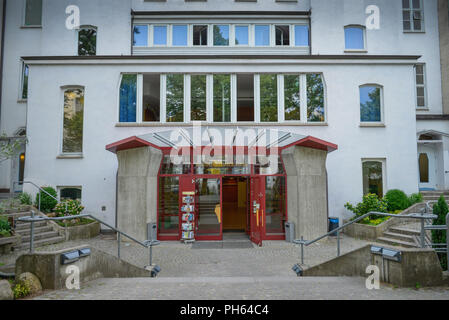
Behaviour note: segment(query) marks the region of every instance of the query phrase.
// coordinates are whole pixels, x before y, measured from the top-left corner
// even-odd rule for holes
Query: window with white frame
[[[360,121],[363,123],[369,122],[374,123],[379,123],[383,122],[383,106],[382,87],[379,85],[372,84],[374,85],[367,84],[359,87],[360,97]]]
[[[270,25],[256,25],[255,28],[255,46],[270,46]]]
[[[58,187],[59,191],[59,195],[60,201],[69,200],[76,200],[81,201],[82,197],[82,187],[63,186],[59,186],[61,187]]]
[[[366,28],[362,26],[350,25],[351,26],[347,26],[344,28],[345,38],[345,50],[358,51],[366,50],[365,29]]]
[[[193,46],[207,46],[208,44],[208,25],[193,25]]]
[[[294,32],[295,46],[306,47],[308,47],[310,42],[309,37],[309,26],[307,25],[295,25],[294,28]]]
[[[192,121],[219,122],[235,122],[277,123],[284,122],[321,123],[326,122],[325,85],[323,75],[319,73],[287,74],[274,74],[268,73],[252,74],[121,74],[119,101],[119,122],[123,123],[158,122],[188,123]]]
[[[248,46],[249,44],[249,26],[247,25],[236,25],[234,30],[235,36],[235,45],[238,46]]]
[[[216,46],[229,46],[229,25],[214,25],[213,28],[213,45]]]
[[[276,46],[289,46],[290,44],[290,26],[288,25],[275,25],[275,36]]]
[[[188,25],[173,25],[172,28],[172,46],[187,46],[188,44]]]
[[[153,45],[156,46],[167,46],[167,39],[168,29],[167,25],[157,25],[153,26]]]
[[[149,30],[148,25],[135,25],[133,28],[133,46],[140,47],[147,47],[149,44],[148,38],[149,36]]]
[[[79,154],[83,152],[83,135],[84,101],[84,89],[80,87],[68,88],[64,90],[64,100],[63,115],[64,113],[63,126],[62,153],[65,154],[69,154],[74,153]]]
[[[416,86],[416,104],[417,108],[427,108],[426,85],[425,68],[425,64],[416,64],[414,70],[415,68]]]
[[[362,166],[363,188],[363,194],[376,194],[379,198],[383,198],[385,187],[385,159],[362,159]]]
[[[24,26],[41,26],[42,24],[42,0],[25,0]]]
[[[424,25],[423,4],[423,0],[402,0],[403,28],[404,32],[420,32],[424,31]]]
[[[23,63],[22,64],[22,73],[21,86],[20,99],[22,100],[26,100],[28,97],[28,87],[29,71],[29,67],[27,64]]]
[[[97,43],[97,28],[93,26],[81,26],[79,31],[78,32],[78,55],[81,56],[92,56],[96,55]]]

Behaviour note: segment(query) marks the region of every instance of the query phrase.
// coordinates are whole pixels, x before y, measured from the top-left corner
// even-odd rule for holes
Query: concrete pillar
[[[118,228],[131,236],[139,240],[146,240],[147,236],[147,223],[152,222],[157,222],[157,176],[162,157],[161,151],[150,147],[144,147],[128,150],[118,151],[117,156],[119,165],[118,173],[117,213]]]
[[[295,223],[295,230],[297,239],[303,236],[307,240],[311,240],[326,233],[327,231],[327,186],[326,165],[327,151],[318,150],[304,147],[294,146],[283,151],[282,155],[287,175],[287,198],[288,218],[289,222]]]

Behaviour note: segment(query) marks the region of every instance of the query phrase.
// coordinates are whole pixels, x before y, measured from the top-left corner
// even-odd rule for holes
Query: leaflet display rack
[[[181,214],[182,220],[182,224],[181,226],[182,230],[182,234],[181,241],[186,243],[195,241],[195,201],[194,192],[183,192],[182,197]]]

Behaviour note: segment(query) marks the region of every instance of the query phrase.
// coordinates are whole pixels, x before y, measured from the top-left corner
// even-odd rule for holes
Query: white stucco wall
[[[115,126],[118,120],[118,89],[120,72],[240,72],[323,72],[327,88],[328,126],[289,126],[281,129],[305,135],[311,135],[338,144],[339,150],[329,154],[327,164],[329,179],[329,215],[342,217],[345,212],[343,206],[347,201],[358,202],[362,195],[362,158],[386,158],[386,188],[399,188],[408,193],[417,192],[417,167],[416,125],[412,93],[414,89],[412,78],[413,70],[412,65],[382,65],[374,66],[352,65],[318,65],[249,64],[209,65],[203,62],[200,66],[188,64],[173,64],[158,62],[154,65],[91,65],[51,66],[31,65],[33,75],[31,79],[28,106],[28,130],[29,144],[27,149],[26,178],[39,184],[58,186],[70,185],[83,186],[83,202],[87,210],[96,212],[113,223],[115,210],[115,184],[117,165],[116,156],[104,149],[107,144],[132,136],[165,129],[160,127],[137,127],[121,128]],[[63,93],[60,87],[67,85],[85,85],[84,146],[84,159],[56,159],[60,152],[63,109]],[[360,84],[377,83],[384,85],[385,128],[359,128],[359,107],[358,89]],[[108,208],[104,213],[99,210],[104,205]],[[396,81],[399,76],[409,81]]]

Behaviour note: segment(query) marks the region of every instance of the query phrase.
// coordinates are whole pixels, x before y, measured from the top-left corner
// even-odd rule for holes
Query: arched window
[[[360,122],[383,122],[383,91],[381,86],[373,84],[374,85],[364,85],[359,87],[360,95]]]
[[[345,27],[344,32],[345,30],[345,50],[366,50],[365,31],[365,27],[356,25],[350,25]]]
[[[97,37],[97,28],[93,26],[81,26],[79,31],[78,34],[78,55],[81,56],[92,56],[96,55]]]
[[[72,88],[68,88],[64,90],[64,109],[63,132],[62,153],[82,153],[83,149],[83,125],[84,103],[84,89],[80,87],[76,87]]]

